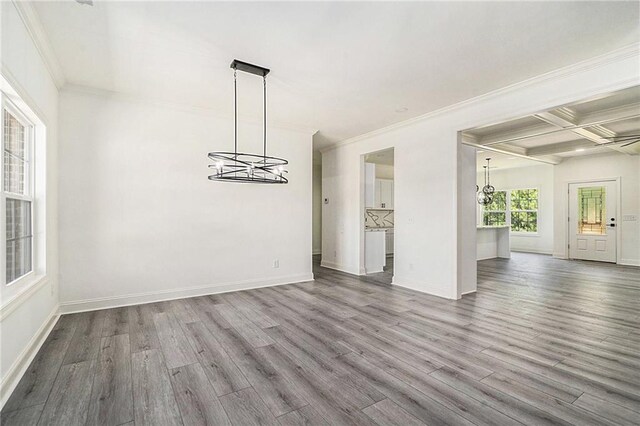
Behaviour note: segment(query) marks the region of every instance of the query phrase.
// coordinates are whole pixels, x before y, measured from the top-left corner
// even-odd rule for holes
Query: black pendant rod
[[[267,141],[267,96],[266,77],[266,73],[263,77],[263,105],[264,111],[263,116],[264,120],[263,125],[263,155],[266,164]]]
[[[237,71],[238,70],[234,69],[234,151],[236,155],[238,151],[237,146],[237,135],[238,131],[237,124]]]

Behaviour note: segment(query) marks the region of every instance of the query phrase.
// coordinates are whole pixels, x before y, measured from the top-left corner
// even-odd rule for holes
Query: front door
[[[618,225],[617,220],[617,182],[611,181],[576,183],[569,184],[569,258],[576,259],[610,262],[616,262],[616,241]]]

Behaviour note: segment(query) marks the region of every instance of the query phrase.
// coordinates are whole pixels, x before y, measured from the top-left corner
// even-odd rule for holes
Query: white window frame
[[[0,281],[7,286],[12,286],[17,285],[28,280],[34,275],[35,267],[35,255],[36,237],[35,223],[35,177],[34,156],[35,126],[17,106],[13,104],[3,92],[0,92],[0,105],[2,116],[0,120],[0,151],[2,154],[0,161],[1,166],[0,179],[0,216],[2,223],[2,232],[1,263],[5,272]],[[20,200],[30,202],[31,210],[30,214],[31,228],[31,255],[30,263],[31,267],[30,271],[10,282],[7,282],[6,275],[7,266],[6,261],[6,250],[7,246],[6,235],[6,202],[7,198]],[[25,194],[18,194],[5,192],[4,187],[4,153],[5,149],[4,132],[4,113],[5,109],[25,127],[25,159],[27,170],[25,176]]]
[[[540,189],[537,187],[518,187],[520,188],[504,189],[496,189],[496,192],[505,192],[506,210],[504,210],[505,216],[505,226],[509,227],[510,234],[517,236],[528,236],[533,237],[539,235],[539,224],[540,202]],[[519,190],[536,190],[538,195],[538,210],[511,210],[511,192]],[[511,231],[511,212],[537,212],[536,220],[537,224],[535,232]],[[502,210],[486,210],[484,206],[480,209],[480,224],[484,226],[484,213],[502,213]]]
[[[540,201],[540,192],[539,188],[535,187],[527,187],[525,188],[515,188],[508,191],[508,221],[510,233],[519,236],[538,236],[539,230],[539,223]],[[537,190],[537,202],[538,208],[535,210],[511,210],[511,192],[519,190]],[[512,231],[511,228],[511,212],[536,212],[536,232]]]

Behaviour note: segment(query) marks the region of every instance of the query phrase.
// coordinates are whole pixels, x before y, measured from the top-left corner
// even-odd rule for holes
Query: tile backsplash
[[[384,209],[367,208],[365,211],[365,229],[386,228],[394,228],[394,210]]]

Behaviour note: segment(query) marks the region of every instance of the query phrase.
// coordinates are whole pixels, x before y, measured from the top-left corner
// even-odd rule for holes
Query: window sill
[[[39,290],[48,283],[47,275],[37,275],[32,272],[10,284],[11,287],[17,286],[24,287],[17,293],[0,306],[0,321],[1,321],[26,301]]]
[[[539,233],[535,233],[517,232],[512,232],[510,233],[512,236],[521,237],[540,237]]]

